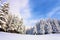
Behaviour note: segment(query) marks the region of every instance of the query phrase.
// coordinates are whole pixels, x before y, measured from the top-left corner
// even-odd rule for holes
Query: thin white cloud
[[[21,10],[20,11],[22,18],[27,19],[31,17],[31,15],[29,5],[29,0],[22,0],[21,5],[21,9],[20,7]]]
[[[55,7],[57,8],[53,8],[52,11],[50,11],[47,15],[47,17],[50,17],[54,15],[54,14],[58,14],[59,16],[60,12],[60,7]]]
[[[21,17],[20,14],[19,9],[20,11],[20,0],[7,0],[9,1],[9,5],[10,9],[9,11],[13,14],[15,14],[17,16]]]
[[[27,22],[31,22],[28,20],[32,17],[31,16],[29,5],[29,0],[22,0],[22,4],[21,2],[22,5],[20,9],[21,9],[20,12],[21,16],[23,19],[23,21],[27,28],[28,26],[31,27],[31,25],[29,24],[32,24]]]

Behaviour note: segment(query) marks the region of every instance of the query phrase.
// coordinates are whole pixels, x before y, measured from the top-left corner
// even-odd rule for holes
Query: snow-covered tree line
[[[33,28],[27,30],[26,33],[27,34],[39,35],[48,34],[56,33],[60,33],[60,20],[54,19],[49,19],[51,18],[47,19],[42,19],[38,22],[36,24]]]
[[[0,31],[11,32],[19,33],[24,34],[25,32],[25,27],[23,23],[23,19],[21,18],[20,20],[20,18],[16,16],[11,14],[10,12],[9,14],[9,3],[4,3],[1,5],[0,3]]]
[[[47,34],[56,33],[60,33],[60,20],[54,19],[43,19],[41,20],[37,23],[36,24],[34,28],[33,33],[34,34],[38,35],[39,34]]]

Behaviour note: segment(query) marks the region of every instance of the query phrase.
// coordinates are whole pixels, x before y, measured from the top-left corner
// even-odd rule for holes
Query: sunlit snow
[[[60,34],[54,34],[42,35],[26,35],[20,34],[8,33],[0,32],[0,40],[60,40]]]

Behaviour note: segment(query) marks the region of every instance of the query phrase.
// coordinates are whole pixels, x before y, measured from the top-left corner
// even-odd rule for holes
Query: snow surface
[[[0,32],[0,40],[60,40],[60,34],[54,34],[42,35],[28,35],[18,34],[12,33]]]

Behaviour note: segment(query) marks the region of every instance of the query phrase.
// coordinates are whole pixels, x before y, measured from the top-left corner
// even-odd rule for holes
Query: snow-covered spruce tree
[[[37,30],[36,26],[32,27],[35,28],[33,30],[33,34],[36,35],[37,34]]]
[[[11,15],[9,12],[9,3],[5,3],[1,5],[0,8],[0,28],[4,30],[2,31],[12,32],[19,33],[23,34],[21,33],[25,33],[25,26],[23,24],[23,19],[19,19],[21,18],[14,16],[16,15]]]
[[[52,20],[50,18],[45,20],[45,24],[44,28],[45,30],[45,34],[50,33],[48,34],[52,33],[52,27],[50,21]]]
[[[60,34],[60,28],[59,23],[57,19],[53,19],[53,22],[55,26],[53,28],[53,33],[56,33],[54,32],[58,33],[59,32]]]
[[[23,20],[21,18],[19,21],[19,18],[14,16],[10,16],[9,19],[8,24],[9,28],[7,30],[8,32],[12,32],[21,33],[21,34],[24,33],[25,29],[24,25],[23,24]]]
[[[0,8],[0,28],[2,28],[5,32],[7,28],[7,22],[6,24],[8,16],[8,12],[9,6],[8,8],[8,3],[5,3],[1,5]]]

